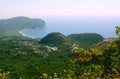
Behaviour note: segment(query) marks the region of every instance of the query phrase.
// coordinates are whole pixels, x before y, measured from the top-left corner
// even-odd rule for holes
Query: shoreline
[[[36,39],[36,37],[31,36],[27,35],[24,33],[23,32],[27,30],[31,30],[29,29],[23,29],[25,30],[20,30],[19,33],[21,35],[24,37],[28,37],[34,39]]]

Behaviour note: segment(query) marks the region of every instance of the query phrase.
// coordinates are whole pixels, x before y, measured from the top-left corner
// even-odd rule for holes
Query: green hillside
[[[63,34],[56,32],[55,33],[51,33],[46,36],[42,39],[40,41],[41,44],[56,45],[71,44],[71,45],[75,43],[79,45],[81,47],[87,47],[91,46],[96,43],[102,41],[104,38],[100,35],[95,33],[91,33],[77,34],[72,34],[68,36],[64,36]]]
[[[103,49],[109,44],[114,44],[116,42],[117,38],[108,38],[104,39],[104,40],[97,43],[92,46],[98,49]]]
[[[80,47],[88,47],[94,44],[103,40],[104,39],[101,35],[94,33],[85,33],[81,34],[72,34],[67,36],[72,39],[77,43],[78,43]]]
[[[104,79],[110,79],[111,77],[120,79],[120,67],[119,69],[120,63],[120,38],[112,39],[106,39],[103,41],[107,42],[111,42],[111,40],[113,40],[112,43],[106,43],[105,47],[104,45],[104,50],[103,48],[99,49],[99,45],[98,48],[89,48],[91,49],[80,48],[73,50],[72,46],[67,46],[63,44],[60,46],[62,46],[60,49],[60,47],[55,50],[52,48],[56,48],[56,46],[49,46],[49,44],[40,44],[38,40],[37,39],[33,39],[21,37],[11,37],[10,39],[2,38],[1,37],[0,44],[0,78],[3,79],[5,79],[3,77],[7,78],[16,79],[22,78],[25,79],[45,79],[49,78],[53,79],[57,77],[57,78],[72,79],[77,79],[81,78],[82,79],[86,78],[91,79],[95,79],[99,78]],[[66,37],[64,36],[59,33],[55,33],[55,34],[61,38],[62,38]],[[62,42],[66,42],[65,40],[59,41]],[[54,33],[51,34],[53,34],[54,36]]]
[[[59,48],[51,46],[47,45],[49,44],[44,45],[40,44],[38,40],[37,39],[33,39],[21,37],[12,38],[11,36],[11,39],[2,38],[0,41],[0,79],[1,79],[3,73],[6,73],[6,76],[8,76],[12,79],[19,79],[21,77],[25,79],[31,79],[31,78],[35,79],[39,79],[40,77],[43,73],[47,73],[53,75],[55,71],[57,73],[64,71],[63,70],[63,69],[67,69],[69,67],[67,66],[70,61],[69,61],[72,54],[71,51],[72,50],[68,47],[64,47],[64,44],[63,47],[65,48]],[[54,48],[58,48],[57,49],[54,50]],[[10,72],[9,74],[7,73],[8,71]]]
[[[62,34],[57,32],[53,32],[55,33],[51,33],[46,36],[42,39],[40,41],[41,44],[56,45],[59,46],[57,45],[62,45],[70,43],[68,38]]]

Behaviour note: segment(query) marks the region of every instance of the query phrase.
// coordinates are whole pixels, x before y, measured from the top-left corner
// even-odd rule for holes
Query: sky
[[[42,16],[120,16],[120,0],[0,0],[0,17],[4,17],[21,16],[29,16],[33,17]]]

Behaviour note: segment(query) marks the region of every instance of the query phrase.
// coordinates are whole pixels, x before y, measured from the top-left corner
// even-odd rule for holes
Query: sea
[[[103,36],[104,38],[117,37],[117,35],[115,33],[115,26],[120,26],[120,17],[116,16],[95,16],[97,17],[93,16],[95,17],[84,16],[86,17],[82,16],[78,16],[74,17],[37,17],[42,19],[46,22],[46,26],[45,26],[42,28],[37,27],[35,28],[22,31],[26,36],[37,38],[42,38],[46,36],[48,34],[54,32],[59,32],[65,35],[66,36],[72,34],[90,33],[97,33]]]

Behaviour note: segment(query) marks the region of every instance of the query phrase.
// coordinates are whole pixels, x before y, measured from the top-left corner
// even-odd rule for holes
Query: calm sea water
[[[46,21],[47,26],[43,28],[35,28],[30,30],[29,28],[29,30],[25,30],[24,33],[25,34],[29,36],[32,36],[38,38],[43,38],[45,36],[49,33],[54,32],[59,32],[65,35],[73,34],[74,33],[79,33],[77,34],[84,33],[97,33],[102,35],[102,36],[106,38],[111,37],[116,37],[116,35],[114,31],[115,30],[115,26],[119,26],[120,24],[120,17],[43,17],[45,18],[41,18]]]

